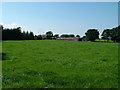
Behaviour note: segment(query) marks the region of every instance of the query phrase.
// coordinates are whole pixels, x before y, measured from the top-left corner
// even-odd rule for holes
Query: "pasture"
[[[2,51],[3,55],[2,66],[2,72],[3,76],[2,81],[3,79],[2,86],[4,88],[117,88],[118,86],[118,43],[114,43],[94,42],[85,42],[65,41],[45,40],[26,40],[24,41],[3,41],[2,44],[3,44]]]

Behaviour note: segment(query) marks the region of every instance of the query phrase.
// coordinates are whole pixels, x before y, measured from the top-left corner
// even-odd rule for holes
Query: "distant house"
[[[66,38],[58,38],[55,40],[61,40],[74,41],[79,41],[79,38],[75,37],[70,37]]]
[[[47,35],[43,35],[45,34],[41,35],[43,40],[47,38]]]

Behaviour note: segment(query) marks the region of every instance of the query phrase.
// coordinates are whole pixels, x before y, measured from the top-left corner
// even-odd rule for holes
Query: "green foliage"
[[[52,39],[53,36],[53,32],[51,31],[47,31],[49,32],[46,32],[47,39]]]
[[[80,38],[80,35],[76,35],[76,37]]]
[[[37,40],[42,40],[42,36],[40,35],[35,35],[34,39]]]
[[[87,37],[85,36],[83,36],[82,39],[82,41],[87,41]]]
[[[117,27],[112,29],[112,40],[115,42],[120,42],[120,25]]]
[[[101,38],[104,39],[109,40],[109,38],[115,42],[120,42],[120,24],[118,27],[110,29],[105,29],[102,34],[103,37]]]
[[[69,37],[75,37],[75,35],[74,34],[70,34]]]
[[[5,40],[22,40],[22,36],[21,29],[19,26],[18,28],[8,29],[3,29],[2,32],[2,39]]]
[[[29,34],[29,38],[30,40],[34,40],[34,36],[33,32],[30,32]]]
[[[4,89],[5,88],[117,88],[118,86],[118,43],[110,43],[90,42],[80,42],[66,41],[46,40],[34,40],[36,41],[30,40],[28,41],[26,40],[22,41],[3,41],[3,53],[5,53],[7,58],[5,58],[7,59],[2,61],[3,82],[2,84]]]
[[[59,37],[75,37],[75,35],[73,34],[63,34]]]
[[[59,34],[55,34],[54,36],[55,38],[59,38]]]
[[[101,37],[102,35],[102,39],[110,40],[109,39],[109,37],[113,36],[112,35],[112,31],[109,29],[105,29],[102,34]]]
[[[26,33],[25,31],[21,32],[21,27],[16,27],[18,28],[14,28],[12,29],[6,28],[2,30],[2,40],[34,40],[34,36],[33,32],[28,33],[30,32],[27,31]]]
[[[0,25],[0,29],[2,32],[3,28],[3,25]]]
[[[90,29],[85,33],[86,35],[86,39],[89,41],[94,41],[99,38],[99,34],[98,30],[94,29]]]
[[[63,34],[59,37],[69,37],[69,35],[65,34]]]

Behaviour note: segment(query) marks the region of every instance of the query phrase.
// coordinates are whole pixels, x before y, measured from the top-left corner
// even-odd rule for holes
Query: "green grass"
[[[94,41],[99,42],[106,42],[113,43],[115,41],[109,40],[101,40],[97,39]]]
[[[2,61],[3,67],[2,66],[3,74],[3,88],[117,88],[118,86],[118,43],[114,43],[86,42],[65,41],[54,41],[44,40],[42,41],[36,40],[32,41],[3,41],[3,49],[4,57],[3,55],[4,60]]]

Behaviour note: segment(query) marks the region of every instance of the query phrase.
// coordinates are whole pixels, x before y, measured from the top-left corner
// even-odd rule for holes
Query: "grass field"
[[[3,41],[3,59],[2,64],[3,64],[2,68],[3,76],[3,88],[117,88],[118,86],[118,43],[114,43],[86,42],[65,41],[58,41],[52,40],[54,41],[44,40],[40,41],[40,40],[29,41],[25,40],[27,41]]]

